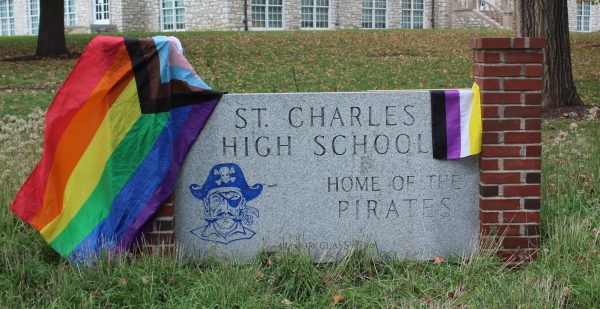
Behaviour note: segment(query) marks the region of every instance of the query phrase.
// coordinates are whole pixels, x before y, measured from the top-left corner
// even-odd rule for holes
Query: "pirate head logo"
[[[212,168],[204,184],[200,186],[194,183],[190,187],[191,193],[202,202],[205,224],[190,232],[203,240],[226,244],[239,240],[252,238],[256,233],[247,227],[252,225],[255,218],[259,218],[259,210],[247,203],[259,196],[263,189],[263,184],[248,185],[241,169],[234,163],[217,164]]]

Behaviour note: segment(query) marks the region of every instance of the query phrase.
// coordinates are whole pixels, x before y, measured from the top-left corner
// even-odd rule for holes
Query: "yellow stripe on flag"
[[[469,126],[470,153],[471,155],[480,153],[482,145],[482,120],[481,116],[480,95],[480,90],[478,84],[474,83],[472,88],[473,92],[473,101],[470,121]]]
[[[98,183],[106,164],[112,153],[141,115],[135,79],[132,79],[116,100],[106,115],[91,142],[69,177],[65,188],[63,209],[60,215],[42,229],[40,233],[47,242],[52,242],[66,227],[79,211]]]

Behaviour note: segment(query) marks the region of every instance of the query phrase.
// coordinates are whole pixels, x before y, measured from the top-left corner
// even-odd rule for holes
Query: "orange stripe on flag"
[[[65,186],[73,170],[90,143],[108,111],[121,92],[133,78],[133,73],[130,58],[125,45],[121,45],[114,61],[86,102],[73,118],[65,130],[57,146],[55,156],[50,169],[42,207],[30,222],[36,229],[40,230],[58,216],[63,210],[63,203]]]

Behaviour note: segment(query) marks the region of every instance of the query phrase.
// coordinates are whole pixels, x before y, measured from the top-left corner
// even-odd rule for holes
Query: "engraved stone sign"
[[[436,256],[470,254],[476,247],[479,222],[477,193],[479,176],[476,157],[454,160],[437,160],[432,158],[430,100],[430,91],[397,91],[393,92],[266,94],[234,94],[224,96],[190,152],[182,169],[175,193],[175,234],[185,252],[200,256],[209,255],[226,256],[241,260],[249,260],[262,250],[282,250],[297,248],[308,250],[317,260],[331,260],[341,256],[357,245],[371,247],[373,252],[409,259],[430,259]]]

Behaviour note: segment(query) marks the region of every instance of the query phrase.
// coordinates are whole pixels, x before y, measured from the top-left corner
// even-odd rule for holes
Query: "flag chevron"
[[[35,227],[49,244],[63,256],[78,259],[96,255],[103,249],[120,251],[128,248],[165,199],[172,193],[176,178],[186,153],[204,126],[223,93],[211,90],[196,74],[183,56],[180,41],[171,37],[157,37],[150,39],[128,39],[97,36],[87,47],[72,72],[59,91],[47,114],[45,142],[42,159],[16,196],[11,208],[18,216]]]

